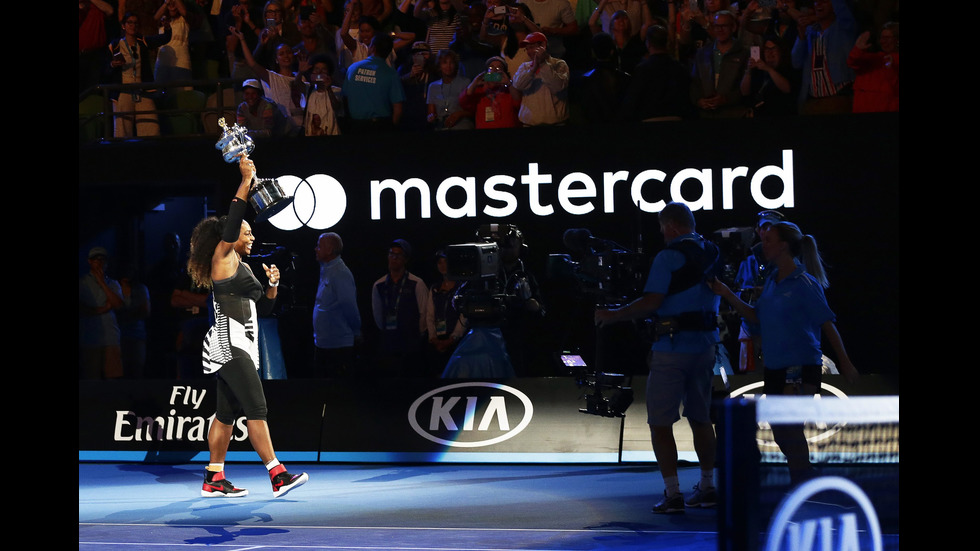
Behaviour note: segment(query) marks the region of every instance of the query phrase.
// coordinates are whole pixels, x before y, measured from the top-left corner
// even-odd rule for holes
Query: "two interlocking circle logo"
[[[314,174],[304,179],[291,175],[279,176],[277,180],[284,193],[294,198],[291,206],[271,217],[269,221],[274,227],[286,231],[296,230],[304,226],[317,230],[323,230],[333,227],[343,218],[347,207],[347,198],[343,186],[333,177],[323,174]]]

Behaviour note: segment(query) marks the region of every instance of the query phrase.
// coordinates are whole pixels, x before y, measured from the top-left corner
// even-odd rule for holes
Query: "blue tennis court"
[[[79,551],[152,549],[162,551],[210,546],[218,549],[440,550],[536,550],[669,549],[680,551],[717,550],[716,510],[698,508],[679,515],[654,515],[650,511],[663,487],[656,466],[586,465],[359,465],[289,464],[290,472],[308,471],[311,481],[283,497],[274,500],[266,470],[257,462],[226,465],[226,474],[238,486],[250,489],[246,498],[206,499],[199,497],[203,465],[176,465],[79,463]],[[680,470],[682,487],[690,489],[697,480],[698,468],[690,465]]]

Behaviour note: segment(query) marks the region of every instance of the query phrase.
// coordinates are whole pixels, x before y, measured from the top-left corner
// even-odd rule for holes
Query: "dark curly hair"
[[[190,254],[187,266],[188,272],[196,286],[207,289],[212,289],[211,269],[212,259],[217,245],[222,239],[223,231],[227,221],[227,216],[217,217],[211,216],[199,222],[192,232],[190,243]]]

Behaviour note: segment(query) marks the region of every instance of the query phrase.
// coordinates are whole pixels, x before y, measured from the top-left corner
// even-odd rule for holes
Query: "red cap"
[[[536,43],[547,43],[548,41],[546,37],[543,33],[539,32],[534,32],[527,35],[524,40],[520,41],[520,47],[525,47],[529,44]]]

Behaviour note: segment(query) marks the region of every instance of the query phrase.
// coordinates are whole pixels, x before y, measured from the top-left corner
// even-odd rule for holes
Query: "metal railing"
[[[143,139],[157,139],[180,138],[219,134],[217,119],[234,113],[237,109],[237,101],[228,102],[225,96],[229,89],[233,93],[241,84],[241,79],[218,79],[171,81],[163,85],[159,83],[107,84],[95,86],[79,96],[79,143],[119,141],[136,138]],[[158,136],[142,136],[114,137],[114,119],[118,116],[137,116],[155,114],[160,131]],[[156,108],[152,110],[128,111],[113,111],[113,99],[117,94],[139,94],[141,98],[153,99]],[[199,105],[192,107],[176,105],[178,92],[185,89],[195,90],[204,94],[204,101]],[[182,116],[184,121],[177,130],[173,123]],[[213,96],[213,105],[207,105]],[[213,118],[213,130],[210,121],[209,116]],[[101,100],[97,105],[93,97]]]

